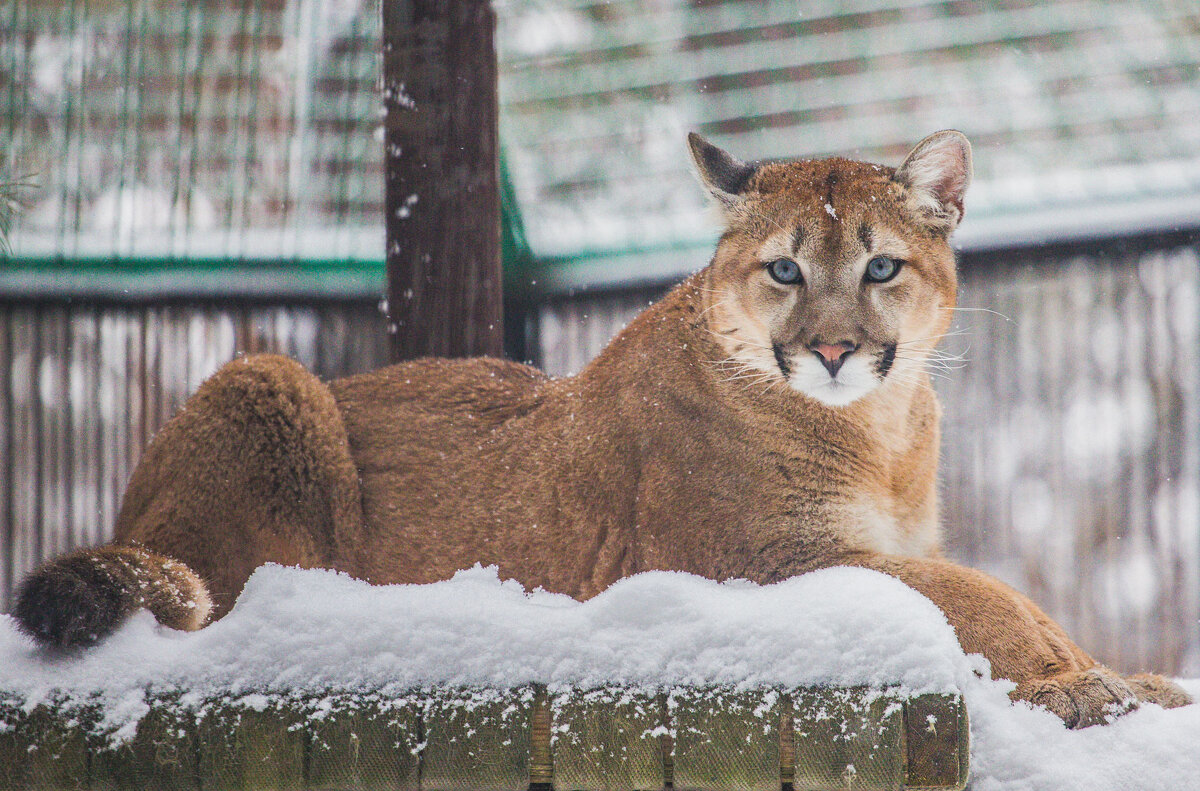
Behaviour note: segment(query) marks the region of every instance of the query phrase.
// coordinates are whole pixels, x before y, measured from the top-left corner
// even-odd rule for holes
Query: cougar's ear
[[[697,133],[688,133],[688,144],[695,167],[701,180],[710,193],[726,208],[731,208],[741,201],[744,190],[757,169],[756,165],[740,161],[723,150],[705,140]]]
[[[920,214],[925,216],[931,226],[948,234],[956,228],[963,216],[964,209],[963,198],[972,176],[972,160],[970,143],[960,131],[946,130],[929,135],[915,147],[895,173],[895,179],[909,187],[909,204]]]

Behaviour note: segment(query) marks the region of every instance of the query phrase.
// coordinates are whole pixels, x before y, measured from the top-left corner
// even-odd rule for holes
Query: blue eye
[[[893,279],[899,272],[903,262],[884,256],[876,256],[869,261],[863,278],[868,282],[881,283]]]
[[[771,277],[777,282],[787,285],[796,284],[802,282],[802,276],[801,271],[797,263],[789,259],[782,258],[772,261],[766,265],[767,270]]]

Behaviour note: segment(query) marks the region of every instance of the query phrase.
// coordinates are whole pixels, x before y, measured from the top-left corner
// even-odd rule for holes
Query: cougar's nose
[[[834,344],[829,344],[822,342],[816,342],[809,346],[810,350],[815,354],[829,372],[831,378],[835,378],[846,359],[859,347],[850,341],[842,341]]]

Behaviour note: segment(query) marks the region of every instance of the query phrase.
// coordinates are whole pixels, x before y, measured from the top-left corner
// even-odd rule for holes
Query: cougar
[[[724,229],[710,263],[636,318],[577,376],[553,379],[533,368],[497,359],[421,359],[324,384],[293,360],[275,356],[238,357],[211,376],[154,438],[131,477],[111,545],[52,559],[23,581],[14,614],[22,629],[51,649],[68,650],[94,643],[143,606],[169,627],[194,630],[227,612],[253,569],[266,562],[337,569],[377,584],[433,582],[479,562],[525,584],[588,599],[622,577],[652,569],[769,583],[831,565],[859,566],[890,574],[930,598],[946,615],[966,652],[985,655],[995,676],[1016,682],[1012,697],[1042,705],[1076,728],[1147,701],[1175,707],[1191,701],[1179,687],[1156,675],[1124,677],[1098,664],[1025,596],[981,572],[940,559],[937,505],[939,407],[927,369],[956,305],[956,271],[949,237],[960,221],[971,172],[970,145],[959,132],[943,131],[922,140],[897,169],[842,158],[746,163],[693,134],[688,139],[696,170],[723,215]]]

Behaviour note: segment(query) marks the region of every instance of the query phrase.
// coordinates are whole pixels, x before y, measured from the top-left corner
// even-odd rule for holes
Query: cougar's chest
[[[832,523],[840,525],[840,530],[847,543],[858,548],[889,554],[916,556],[927,556],[935,552],[937,541],[935,521],[917,518],[909,514],[898,514],[899,509],[887,500],[869,496],[860,496],[853,499],[843,508]]]
[[[776,524],[789,523],[793,530],[834,536],[842,545],[889,554],[928,555],[935,550],[938,538],[936,526],[936,493],[929,475],[927,486],[924,471],[904,468],[911,466],[902,456],[882,449],[877,443],[845,443],[845,435],[817,430],[795,442],[764,477],[771,477],[762,490],[776,516]],[[907,480],[907,485],[897,487],[897,475]]]

